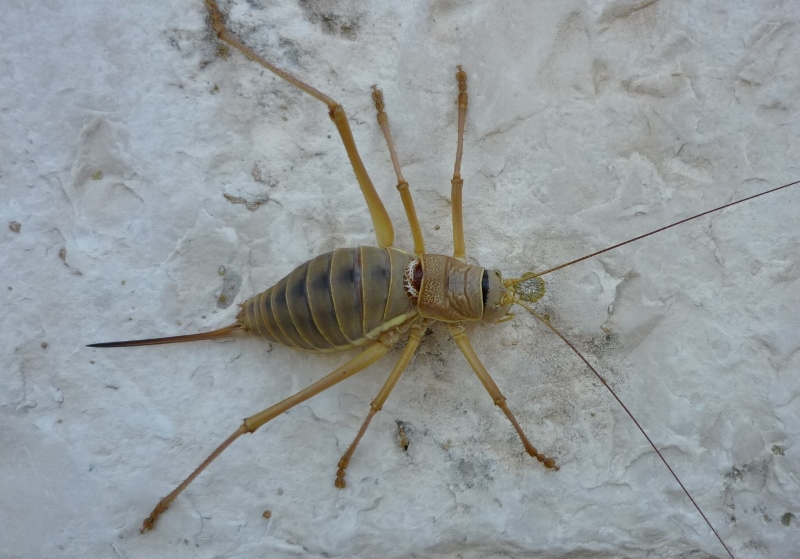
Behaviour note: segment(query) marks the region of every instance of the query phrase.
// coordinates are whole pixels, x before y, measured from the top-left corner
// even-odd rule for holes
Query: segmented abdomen
[[[272,287],[246,301],[236,318],[249,333],[287,346],[319,352],[345,350],[377,338],[380,334],[404,322],[416,314],[416,310],[405,293],[402,282],[404,270],[412,255],[393,248],[359,247],[338,249],[318,256],[298,267]]]

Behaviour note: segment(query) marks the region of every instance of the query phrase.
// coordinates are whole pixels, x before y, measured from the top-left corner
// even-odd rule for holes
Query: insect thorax
[[[410,268],[415,277],[420,277],[417,301],[417,309],[422,316],[446,322],[476,321],[483,317],[484,305],[484,296],[482,285],[485,270],[483,267],[467,264],[449,256],[430,254],[422,254],[418,263]]]

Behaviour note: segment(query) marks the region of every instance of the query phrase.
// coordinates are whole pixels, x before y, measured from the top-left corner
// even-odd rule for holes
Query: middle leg
[[[380,410],[411,359],[417,348],[427,326],[427,321],[423,320],[411,328],[408,340],[402,354],[398,360],[380,391],[371,404],[369,412],[354,440],[340,460],[338,464],[337,476],[335,482],[337,488],[346,488],[345,471],[353,455],[358,444],[365,433],[374,415]]]
[[[457,100],[458,106],[458,129],[456,157],[453,177],[451,181],[451,197],[454,244],[454,258],[466,262],[466,254],[463,225],[462,196],[463,179],[461,177],[461,161],[463,153],[463,141],[468,100],[467,89],[467,75],[459,64],[456,75],[459,91]]]
[[[397,179],[397,190],[399,191],[410,226],[414,244],[414,252],[419,255],[425,253],[424,241],[422,233],[416,213],[408,183],[403,177],[391,134],[389,125],[388,116],[384,110],[383,93],[377,86],[372,86],[373,92],[372,96],[377,112],[377,120],[386,141],[392,163]]]

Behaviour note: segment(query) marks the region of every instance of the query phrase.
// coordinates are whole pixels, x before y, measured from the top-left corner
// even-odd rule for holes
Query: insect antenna
[[[680,220],[649,232],[540,272],[527,272],[520,277],[503,280],[505,287],[514,291],[514,302],[527,310],[552,331],[578,356],[612,395],[645,438],[711,530],[730,557],[734,559],[733,554],[655,444],[632,413],[602,376],[578,349],[575,345],[571,342],[543,316],[538,313],[525,302],[533,303],[544,294],[544,285],[540,277],[615,249],[707,215],[795,185],[800,184],[800,179],[714,208]]]
[[[548,319],[538,313],[531,307],[517,297],[513,301],[527,310],[559,337],[585,364],[605,387],[619,404],[648,442],[690,501],[731,558],[735,559],[733,554],[685,486],[647,433],[626,405],[597,370],[577,348],[574,344],[552,325]]]
[[[798,180],[728,203],[703,212],[680,220],[673,223],[613,245],[603,249],[559,265],[548,269],[542,272],[529,272],[518,278],[503,280],[506,287],[514,286],[523,282],[542,276],[583,261],[615,249],[640,240],[701,217],[739,204],[769,194],[773,193],[792,186],[800,184],[800,180]]]

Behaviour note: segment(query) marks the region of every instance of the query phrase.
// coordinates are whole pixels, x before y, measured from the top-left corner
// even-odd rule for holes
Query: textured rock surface
[[[201,2],[18,2],[4,11],[0,65],[0,214],[2,226],[2,370],[0,380],[0,540],[8,557],[76,556],[89,557],[721,557],[724,552],[622,411],[566,348],[522,310],[509,324],[471,329],[473,342],[535,444],[559,460],[561,472],[549,473],[529,458],[443,329],[430,334],[353,458],[344,492],[333,488],[336,463],[358,428],[394,357],[305,404],[233,446],[175,503],[152,534],[138,535],[141,518],[247,416],[310,383],[343,362],[345,355],[313,356],[249,340],[118,350],[88,350],[85,343],[207,330],[231,322],[237,303],[275,282],[299,263],[334,247],[373,243],[371,224],[337,135],[322,106],[235,54],[220,59]],[[223,5],[242,40],[345,104],[366,165],[395,219],[398,246],[412,246],[386,151],[375,121],[368,88],[380,84],[431,253],[451,251],[449,184],[455,145],[455,64],[468,70],[470,101],[464,162],[466,231],[470,259],[512,275],[549,267],[707,209],[800,177],[796,155],[800,149],[800,6],[795,2],[593,2],[535,2],[284,3],[240,2]],[[548,293],[538,307],[596,363],[654,438],[738,558],[789,557],[800,539],[800,402],[799,190],[793,189],[732,209],[548,276]],[[408,449],[398,446],[398,421],[404,426]]]

